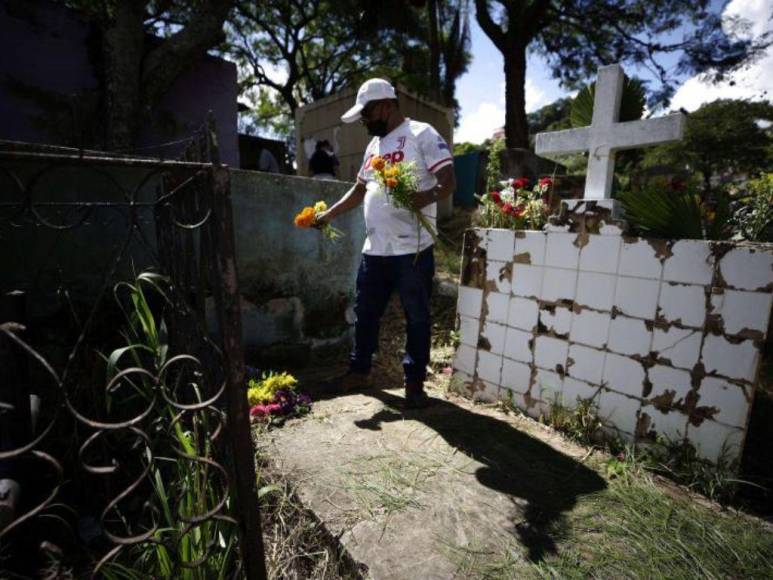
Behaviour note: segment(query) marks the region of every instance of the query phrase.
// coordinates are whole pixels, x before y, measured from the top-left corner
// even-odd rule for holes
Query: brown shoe
[[[405,387],[405,394],[404,409],[408,410],[421,409],[430,406],[433,401],[425,392],[423,389],[423,384],[418,382],[406,382]]]

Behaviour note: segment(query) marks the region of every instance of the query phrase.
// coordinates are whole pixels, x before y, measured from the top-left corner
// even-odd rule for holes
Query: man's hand
[[[330,223],[331,219],[330,213],[330,209],[323,211],[316,216],[314,223],[311,226],[317,229],[321,229],[326,224]]]
[[[417,211],[430,204],[444,199],[451,195],[455,189],[456,185],[455,175],[453,165],[447,165],[435,173],[438,182],[436,186],[429,190],[418,192],[412,195],[413,209]]]

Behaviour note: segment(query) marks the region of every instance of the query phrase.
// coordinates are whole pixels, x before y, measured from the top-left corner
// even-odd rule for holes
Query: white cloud
[[[505,117],[505,112],[503,104],[497,104],[489,102],[481,102],[473,113],[465,114],[454,134],[454,143],[466,142],[481,143],[486,139],[491,137],[493,133],[504,125]]]
[[[764,100],[772,100],[773,93],[773,48],[769,48],[764,56],[744,69],[738,71],[722,82],[714,84],[703,80],[698,76],[688,79],[676,92],[671,104],[672,111],[682,108],[688,111],[694,111],[703,104],[722,98]],[[726,6],[723,16],[738,16],[751,22],[751,36],[758,36],[769,30],[773,30],[773,23],[770,19],[771,13],[771,0],[734,0]]]
[[[532,112],[551,102],[545,91],[540,88],[528,77],[525,84],[525,108],[527,113]]]

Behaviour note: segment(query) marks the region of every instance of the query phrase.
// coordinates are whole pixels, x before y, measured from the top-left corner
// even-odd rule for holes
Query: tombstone
[[[615,156],[616,151],[679,141],[683,137],[685,118],[683,114],[677,113],[651,119],[618,123],[624,76],[622,67],[616,64],[599,68],[595,91],[592,122],[589,127],[536,134],[535,150],[539,154],[568,154],[588,151],[588,162],[583,199],[564,202],[562,214],[570,228],[582,227],[580,216],[587,213],[608,218],[616,219],[623,215],[617,202],[611,199],[611,195]],[[576,224],[568,223],[578,219]]]
[[[509,148],[503,150],[500,155],[501,171],[503,178],[514,177],[526,177],[533,181],[539,177],[547,175],[562,175],[566,174],[566,167],[558,162],[536,155],[531,150],[520,148]]]

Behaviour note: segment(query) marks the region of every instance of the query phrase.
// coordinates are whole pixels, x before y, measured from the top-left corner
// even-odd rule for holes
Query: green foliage
[[[699,172],[703,178],[703,189],[708,192],[712,187],[711,181],[714,177],[729,173],[754,175],[761,171],[771,171],[773,167],[773,134],[769,128],[763,128],[761,121],[773,121],[773,107],[770,103],[727,99],[706,104],[687,116],[684,138],[677,142],[648,149],[645,153],[643,167],[666,165],[693,172]]]
[[[619,122],[633,121],[642,118],[646,102],[646,94],[644,86],[641,80],[624,75],[623,87],[619,116]],[[577,128],[591,125],[592,121],[595,92],[595,81],[581,89],[571,103],[570,118],[571,126]]]
[[[573,100],[568,97],[557,100],[533,112],[527,114],[527,121],[529,128],[529,132],[532,136],[538,133],[548,131],[553,131],[571,128],[570,115]]]
[[[505,140],[501,138],[495,139],[491,142],[488,152],[488,162],[486,170],[486,186],[488,191],[499,190],[499,183],[502,178],[501,173],[501,154],[505,148]]]
[[[459,143],[455,143],[453,147],[453,156],[468,154],[468,153],[484,151],[487,150],[485,146],[467,142],[463,142]]]
[[[167,295],[168,281],[157,273],[143,272],[131,283],[119,283],[115,289],[116,300],[126,316],[125,345],[105,357],[107,380],[111,381],[127,368],[144,369],[149,373],[126,375],[130,388],[125,392],[115,388],[108,392],[107,411],[116,413],[135,406],[137,400],[156,403],[147,430],[151,438],[144,458],[149,461],[149,481],[152,492],[149,500],[160,519],[157,530],[149,542],[128,547],[101,571],[106,578],[181,578],[188,580],[230,577],[236,569],[237,527],[229,521],[211,518],[194,525],[186,523],[214,509],[223,498],[228,502],[228,489],[220,474],[200,458],[210,459],[214,451],[211,436],[220,420],[210,416],[221,412],[210,408],[180,414],[180,409],[160,396],[161,391],[172,401],[185,395],[187,404],[200,404],[204,396],[196,378],[201,373],[169,370],[167,333],[164,320],[157,317],[148,293],[154,293],[164,307],[171,304]],[[131,507],[123,508],[120,503],[114,507],[118,520],[131,522],[137,515]],[[204,562],[191,568],[185,568],[203,559]],[[161,378],[158,382],[152,380],[153,375]]]
[[[743,239],[752,241],[769,242],[773,241],[773,173],[763,173],[759,178],[750,180],[744,185],[745,192],[741,193],[740,206],[733,215],[733,224],[738,236]]]
[[[551,403],[550,413],[546,419],[547,424],[580,444],[589,445],[594,445],[600,440],[603,424],[598,414],[598,404],[592,399],[583,399],[578,397],[574,406],[570,407],[565,404],[560,395],[556,395]]]
[[[726,196],[719,196],[716,202],[712,205],[703,202],[698,194],[691,188],[680,191],[654,186],[638,191],[625,192],[617,195],[625,210],[626,219],[635,233],[648,237],[668,239],[709,239],[713,240],[726,239],[731,236],[729,201]]]

